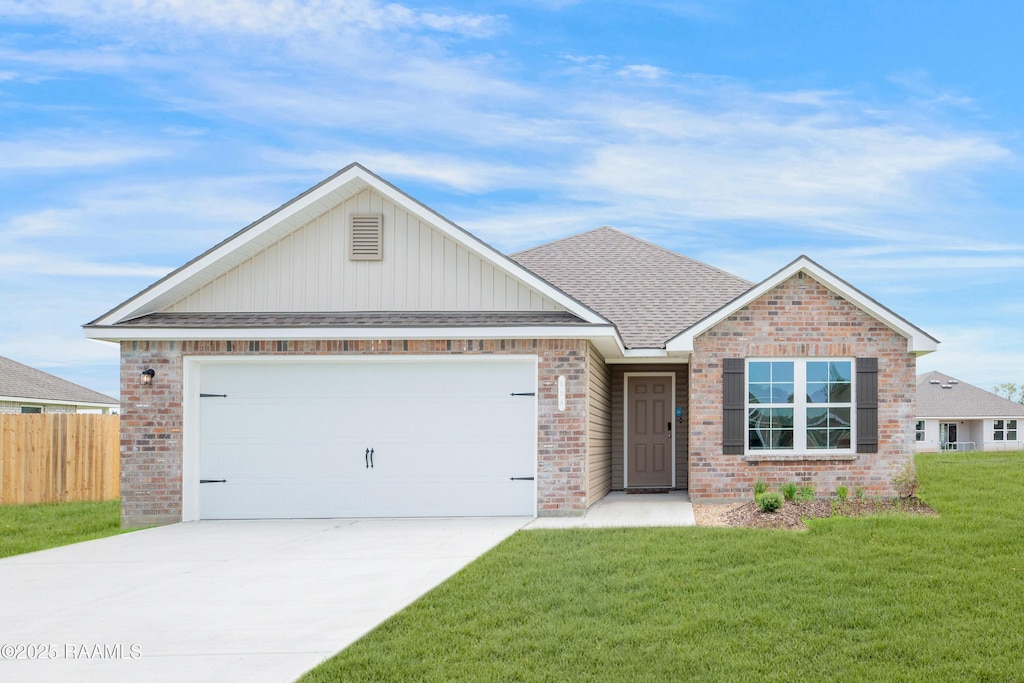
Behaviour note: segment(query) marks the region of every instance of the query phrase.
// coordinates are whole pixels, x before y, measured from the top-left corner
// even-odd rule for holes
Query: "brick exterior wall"
[[[760,478],[774,488],[788,481],[813,484],[819,496],[833,494],[837,486],[863,487],[869,495],[894,496],[891,479],[896,470],[913,457],[916,383],[916,359],[908,350],[907,340],[803,273],[788,280],[695,339],[691,364],[690,407],[690,496],[693,501],[710,502],[753,498],[753,483]],[[846,460],[828,460],[794,456],[790,459],[750,462],[746,456],[722,454],[722,359],[754,357],[873,357],[878,359],[878,407],[879,443],[878,454],[858,454]]]
[[[185,356],[246,355],[256,356],[321,355],[529,354],[538,356],[538,515],[580,515],[593,501],[587,500],[587,363],[590,347],[586,340],[390,340],[365,341],[325,340],[307,341],[262,340],[250,341],[121,342],[121,476],[122,522],[125,527],[180,522],[182,512],[183,404],[183,360]],[[558,411],[557,377],[566,376],[566,411]],[[140,386],[139,374],[149,367],[157,372],[151,387]]]

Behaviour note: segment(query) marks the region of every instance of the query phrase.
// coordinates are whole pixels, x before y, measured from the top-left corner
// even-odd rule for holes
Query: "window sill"
[[[799,454],[789,453],[760,453],[758,454],[748,454],[744,456],[745,461],[749,463],[768,462],[847,462],[856,460],[859,456],[855,453],[803,453]]]

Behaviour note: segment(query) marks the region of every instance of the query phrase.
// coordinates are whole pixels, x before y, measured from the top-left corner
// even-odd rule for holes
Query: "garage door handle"
[[[368,448],[365,453],[365,458],[366,468],[374,468],[373,457],[374,453],[374,449]]]
[[[535,477],[531,476],[529,477],[510,477],[510,480],[514,481],[518,480],[531,481],[535,480]]]
[[[225,483],[228,481],[225,479],[200,479],[199,482],[200,484],[209,483]]]

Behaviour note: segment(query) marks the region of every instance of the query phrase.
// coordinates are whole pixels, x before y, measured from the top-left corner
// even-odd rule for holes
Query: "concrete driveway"
[[[469,519],[224,521],[178,524],[0,560],[0,681],[290,681],[346,646],[530,521],[526,518],[473,518]]]

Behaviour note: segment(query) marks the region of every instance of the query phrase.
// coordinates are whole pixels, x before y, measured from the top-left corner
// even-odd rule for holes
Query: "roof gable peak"
[[[358,163],[352,163],[224,240],[86,326],[93,327],[111,326],[123,321],[166,310],[285,238],[367,189],[399,208],[415,220],[443,235],[457,246],[546,299],[589,322],[607,325],[604,318],[462,228],[450,221]]]
[[[805,255],[800,255],[790,263],[710,315],[698,322],[669,341],[666,348],[671,352],[682,353],[692,352],[695,338],[734,313],[776,287],[801,273],[806,274],[827,289],[881,322],[908,340],[908,350],[918,356],[937,350],[938,340]]]

